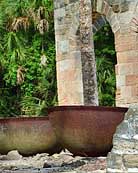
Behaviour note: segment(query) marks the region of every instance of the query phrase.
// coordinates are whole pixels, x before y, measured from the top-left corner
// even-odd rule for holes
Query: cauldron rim
[[[12,121],[19,121],[17,122],[24,121],[44,121],[45,119],[45,121],[49,120],[49,117],[47,116],[43,116],[45,117],[1,117],[0,119],[0,123]]]
[[[88,106],[78,105],[74,105],[68,106],[70,105],[65,105],[63,106],[57,106],[51,107],[47,109],[48,113],[50,113],[56,111],[68,111],[73,110],[71,111],[76,110],[87,111],[91,110],[100,111],[110,111],[119,112],[117,111],[122,112],[127,112],[128,110],[128,108],[126,107],[117,107],[101,106]]]

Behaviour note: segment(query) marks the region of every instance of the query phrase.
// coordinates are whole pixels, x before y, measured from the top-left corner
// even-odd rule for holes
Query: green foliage
[[[55,61],[55,52],[53,12],[53,1],[49,0],[0,0],[0,33],[1,31],[0,40],[0,116],[15,116],[22,115],[31,116],[46,115],[46,108],[57,104],[56,72]],[[100,105],[114,105],[115,99],[115,80],[114,65],[116,62],[113,40],[113,35],[108,25],[95,35],[95,41],[97,68],[98,85]]]
[[[114,43],[114,36],[109,25],[105,25],[94,37],[95,43],[95,52],[96,56],[97,72],[98,89],[99,99],[99,104],[103,106],[114,106],[115,104],[115,83],[116,85],[115,78],[115,69],[116,59]]]
[[[57,101],[56,84],[55,54],[54,32],[53,21],[53,6],[52,1],[48,0],[21,0],[2,0],[0,3],[0,32],[2,33],[0,37],[0,101],[0,116],[9,116],[26,115],[30,116],[46,114],[45,109],[50,106],[55,105]]]

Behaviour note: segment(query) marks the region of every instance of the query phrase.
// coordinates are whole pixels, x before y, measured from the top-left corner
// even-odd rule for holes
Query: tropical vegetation
[[[41,115],[45,109],[45,108],[56,104],[57,98],[56,90],[55,65],[55,45],[54,38],[53,15],[53,5],[51,0],[2,0],[0,3],[0,64],[0,113],[2,116],[33,115]]]
[[[53,4],[51,0],[1,0],[0,3],[0,69],[0,116],[25,116],[23,115],[31,116],[46,115],[46,108],[57,104],[56,72],[55,59],[54,25],[53,14]],[[108,25],[95,35],[95,45],[97,65],[98,88],[100,105],[114,105],[115,91],[115,76],[114,74],[115,54],[113,42],[113,35],[109,26]],[[100,45],[97,43],[101,42]]]
[[[94,35],[95,51],[96,58],[97,72],[98,90],[99,100],[99,104],[103,106],[115,106],[115,93],[116,87],[115,70],[116,58],[114,42],[114,36],[110,27],[109,24],[107,24],[99,31]]]

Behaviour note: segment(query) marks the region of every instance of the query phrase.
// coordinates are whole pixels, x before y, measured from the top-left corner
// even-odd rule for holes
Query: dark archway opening
[[[99,105],[104,106],[115,106],[115,98],[116,84],[115,69],[116,59],[116,55],[114,43],[114,35],[109,24],[108,23],[102,27],[99,31],[94,34],[94,39],[95,53],[96,59],[97,73],[98,89],[99,101]]]

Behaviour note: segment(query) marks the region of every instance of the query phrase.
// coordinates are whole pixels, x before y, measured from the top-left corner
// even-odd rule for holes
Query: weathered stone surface
[[[17,150],[13,150],[13,151],[8,152],[7,156],[7,160],[20,160],[22,157],[18,152]]]
[[[115,33],[115,45],[117,53],[117,61],[116,74],[117,76],[121,76],[123,75],[125,79],[125,81],[123,80],[124,83],[120,82],[120,78],[117,77],[117,90],[120,90],[120,94],[116,96],[116,105],[119,106],[128,106],[133,103],[137,103],[138,101],[138,96],[137,98],[138,93],[136,76],[138,75],[138,70],[137,66],[138,66],[137,62],[138,58],[137,59],[138,51],[137,53],[138,48],[137,25],[137,13],[138,15],[137,7],[138,5],[136,0],[132,0],[134,1],[124,1],[123,4],[127,3],[128,8],[126,11],[115,13],[115,16],[117,13],[117,21],[118,19],[120,29],[116,32]],[[116,3],[119,4],[119,2],[112,1],[112,3]],[[111,24],[112,28],[114,24],[113,25]]]
[[[65,0],[59,1],[61,0],[57,0],[54,2],[55,8],[55,13],[54,11],[55,21],[56,48],[57,73],[57,77],[58,97],[59,105],[98,105],[98,96],[97,89],[96,72],[95,59],[93,42],[92,37],[93,36],[92,29],[92,9],[91,0],[81,0],[73,1]],[[99,23],[106,23],[103,16],[103,20],[99,19]],[[73,82],[73,86],[68,83]],[[63,87],[66,83],[68,87]]]
[[[130,154],[126,154],[128,155],[123,155],[123,159],[124,165],[126,168],[138,168],[138,154],[132,154],[134,155]]]
[[[107,173],[112,173],[116,172],[128,173],[132,172],[133,173],[138,173],[138,131],[137,129],[138,125],[138,104],[131,106],[125,116],[125,118],[123,122],[118,126],[115,134],[113,140],[113,148],[111,152],[111,153],[108,154],[107,161]]]
[[[117,169],[119,170],[120,168],[124,168],[123,167],[122,155],[121,154],[109,153],[108,156],[107,160],[108,164],[108,168]]]
[[[97,101],[96,99],[97,95],[96,86],[96,72],[94,64],[95,63],[93,42],[92,41],[92,27],[94,32],[98,31],[108,20],[115,35],[115,46],[117,55],[116,76],[116,86],[117,90],[116,95],[116,106],[128,107],[130,104],[138,102],[138,84],[137,80],[138,72],[138,36],[137,38],[138,30],[138,5],[137,0],[93,0],[95,1],[87,0],[54,0],[55,10],[55,14],[54,12],[55,20],[56,49],[56,58],[57,62],[61,60],[65,60],[66,65],[66,59],[75,58],[77,53],[80,57],[78,64],[78,68],[80,68],[80,80],[83,86],[79,97],[82,98],[83,96],[83,101],[77,102],[79,104],[90,104],[97,105]],[[58,97],[59,105],[69,105],[76,102],[75,97],[76,99],[75,90],[74,88],[74,93],[72,96],[73,102],[63,102],[62,95],[63,94],[59,93],[60,97]],[[57,81],[64,77],[57,68]],[[64,92],[70,92],[70,88],[64,88]],[[75,68],[73,69],[69,69],[68,72],[70,75],[70,70],[74,72]],[[65,81],[69,79],[64,78]]]

